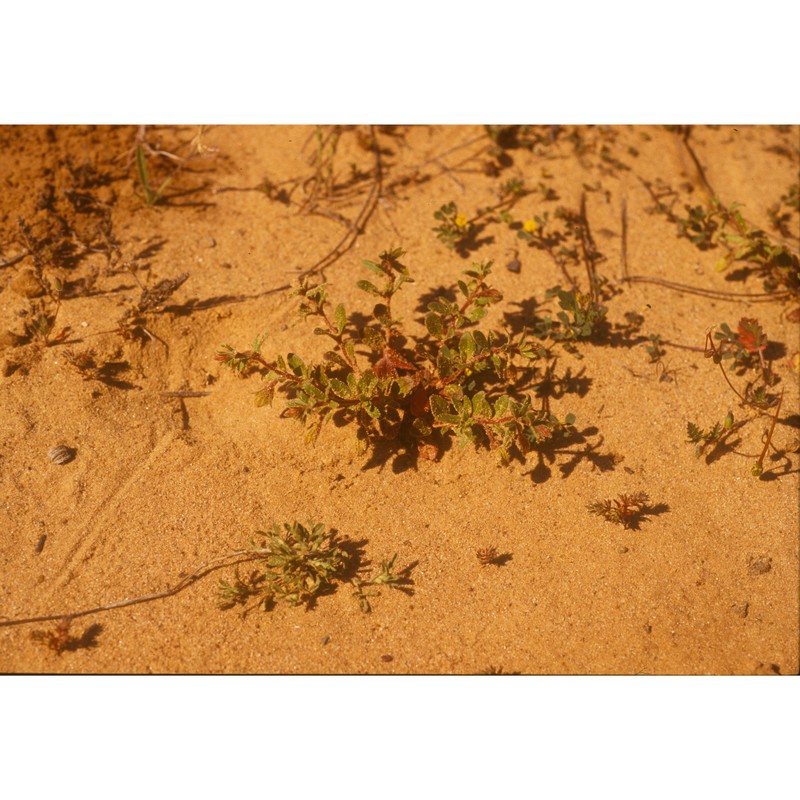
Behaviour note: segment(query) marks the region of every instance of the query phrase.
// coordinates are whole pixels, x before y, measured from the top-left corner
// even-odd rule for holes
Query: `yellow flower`
[[[454,221],[456,226],[459,228],[464,228],[467,224],[467,217],[462,213],[457,215]]]
[[[526,232],[531,234],[536,232],[540,227],[538,223],[533,219],[527,219],[523,224],[523,228]]]

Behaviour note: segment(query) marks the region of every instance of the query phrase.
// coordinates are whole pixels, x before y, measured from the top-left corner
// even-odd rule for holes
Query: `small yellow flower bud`
[[[462,213],[457,215],[454,221],[456,226],[459,228],[464,228],[467,224],[467,217]]]
[[[538,223],[533,219],[527,219],[523,224],[523,229],[528,233],[535,233],[540,227]]]

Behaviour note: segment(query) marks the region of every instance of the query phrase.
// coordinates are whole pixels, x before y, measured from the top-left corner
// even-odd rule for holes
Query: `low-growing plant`
[[[687,423],[687,442],[695,445],[695,454],[699,457],[703,455],[707,449],[721,442],[732,432],[734,424],[733,414],[729,411],[724,419],[721,423],[716,423],[711,429],[705,430],[694,423],[690,422]]]
[[[718,197],[713,197],[708,205],[685,205],[686,217],[680,218],[667,211],[668,217],[676,222],[678,236],[687,239],[700,250],[709,250],[720,246],[725,251],[715,264],[718,271],[726,271],[733,263],[741,263],[761,277],[766,292],[788,291],[795,298],[800,297],[800,261],[795,253],[782,244],[772,240],[766,232],[748,222],[741,213],[739,204],[724,205]]]
[[[513,219],[510,215],[510,209],[523,197],[530,193],[520,179],[510,179],[501,184],[496,193],[497,202],[487,207],[478,208],[474,216],[469,217],[459,209],[456,203],[452,201],[441,206],[432,216],[441,223],[433,228],[437,238],[449,248],[457,250],[463,255],[467,245],[485,225],[492,222],[512,223]]]
[[[141,144],[136,147],[135,154],[136,166],[142,192],[142,198],[147,206],[153,206],[159,203],[164,197],[164,193],[169,185],[173,181],[173,176],[168,176],[156,187],[152,186],[150,174],[147,162],[147,158],[144,147]]]
[[[443,447],[442,437],[454,436],[460,444],[486,444],[506,463],[514,449],[524,454],[573,424],[574,415],[558,419],[515,387],[522,369],[535,374],[535,362],[548,354],[545,348],[526,335],[476,328],[491,306],[502,298],[499,292],[487,283],[492,263],[474,264],[458,282],[459,301],[440,295],[430,302],[424,319],[427,335],[406,334],[402,321],[392,314],[392,298],[402,286],[413,281],[402,259],[403,249],[382,252],[377,261],[364,261],[364,265],[380,279],[380,287],[365,279],[358,282],[359,288],[378,299],[368,323],[357,330],[341,304],[331,308],[325,285],[302,280],[295,292],[301,299],[300,314],[320,321],[314,332],[333,341],[321,364],[309,364],[295,352],[269,360],[260,353],[261,341],[250,351],[240,352],[226,344],[215,358],[242,376],[253,370],[260,372],[266,381],[256,395],[256,405],[270,405],[278,389],[288,397],[281,416],[294,418],[305,424],[307,444],[314,442],[326,421],[355,425],[357,440],[364,450],[380,441],[404,440],[416,445],[419,456],[435,460]]]
[[[460,212],[454,201],[441,206],[432,216],[441,223],[433,229],[438,239],[451,249],[455,249],[459,244],[468,239],[473,230],[473,225],[464,213]]]
[[[269,532],[259,532],[261,543],[253,540],[246,551],[262,565],[243,580],[236,566],[233,581],[220,580],[218,607],[226,609],[251,602],[264,610],[269,610],[280,600],[292,606],[304,605],[308,607],[321,595],[335,590],[337,584],[349,581],[354,588],[353,596],[357,598],[362,612],[371,611],[370,597],[378,596],[380,587],[406,589],[410,582],[405,572],[398,574],[394,572],[397,553],[391,559],[382,561],[378,572],[369,578],[349,574],[358,566],[354,557],[337,539],[336,535],[322,523],[305,525],[296,522],[274,525]]]
[[[542,339],[548,338],[563,343],[568,350],[576,351],[572,343],[578,340],[591,338],[595,333],[599,324],[603,322],[607,313],[607,308],[594,301],[590,294],[585,294],[575,290],[567,292],[559,285],[546,290],[545,297],[549,299],[557,296],[561,310],[557,314],[557,321],[548,315],[536,321],[535,332]]]
[[[617,498],[591,502],[587,507],[591,513],[613,523],[622,525],[626,529],[636,529],[641,519],[648,511],[650,499],[646,492],[638,492],[633,494],[619,494]]]
[[[476,557],[482,566],[486,566],[497,563],[499,556],[499,552],[495,546],[486,546],[488,547],[479,548],[476,552]]]
[[[751,471],[756,478],[763,474],[763,462],[769,450],[782,403],[783,393],[777,395],[768,391],[778,380],[765,360],[763,354],[770,342],[757,320],[753,318],[741,318],[736,333],[726,324],[720,325],[721,331],[707,331],[704,355],[718,365],[727,384],[740,400],[740,405],[758,415],[769,414],[771,421],[769,428],[765,431],[763,448]],[[722,423],[717,423],[707,430],[692,422],[687,422],[687,442],[695,445],[696,455],[700,456],[710,448],[724,442],[731,432],[748,424],[754,417],[734,423],[733,414],[729,411]],[[723,364],[725,360],[732,360],[739,376],[752,369],[759,369],[759,374],[756,379],[748,380],[742,393],[733,385]]]

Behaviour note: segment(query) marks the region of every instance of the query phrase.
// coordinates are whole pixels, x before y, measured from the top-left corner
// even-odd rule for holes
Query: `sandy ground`
[[[0,497],[0,671],[44,673],[282,673],[791,674],[798,672],[798,329],[795,299],[707,296],[622,277],[643,276],[718,292],[763,293],[762,281],[737,265],[718,271],[720,248],[697,249],[660,213],[643,182],[676,190],[675,212],[705,202],[709,188],[796,254],[800,230],[797,211],[789,211],[781,231],[773,229],[768,211],[798,178],[800,127],[696,127],[686,148],[680,132],[653,127],[535,129],[495,154],[482,127],[402,127],[378,130],[379,155],[370,147],[369,128],[342,129],[333,157],[319,169],[311,162],[319,141],[312,127],[147,128],[76,128],[0,128]],[[279,416],[283,403],[256,408],[257,378],[239,379],[214,358],[223,343],[244,350],[263,332],[265,357],[294,351],[318,359],[324,349],[286,290],[298,272],[319,264],[333,300],[366,314],[372,305],[354,283],[367,275],[360,261],[399,246],[416,282],[398,295],[397,312],[423,336],[421,298],[454,283],[472,262],[494,260],[493,282],[505,298],[482,323],[488,327],[555,307],[544,292],[564,279],[550,255],[519,240],[515,229],[493,216],[462,252],[446,248],[433,232],[435,211],[452,200],[469,217],[497,202],[498,186],[512,178],[533,190],[510,210],[517,222],[563,207],[578,210],[582,197],[609,291],[607,334],[571,353],[554,345],[563,391],[550,402],[555,415],[575,414],[579,442],[500,465],[486,448],[452,446],[432,462],[401,452],[380,460],[356,451],[352,429],[327,425],[314,446],[305,446],[299,423]],[[360,547],[365,571],[396,553],[413,593],[383,590],[364,614],[346,583],[307,609],[280,604],[268,612],[217,608],[218,581],[232,578],[229,567],[212,572],[172,596],[73,619],[71,646],[58,654],[42,640],[57,622],[6,625],[20,618],[63,615],[165,590],[203,563],[245,546],[257,530],[294,520],[323,522]],[[708,327],[756,317],[769,337],[768,356],[784,397],[761,479],[749,474],[770,420],[744,410],[703,348]],[[646,491],[657,509],[633,531],[587,513],[591,501]],[[730,409],[738,421],[753,418],[726,447],[699,459],[686,441],[687,420],[708,428]],[[34,277],[37,268],[63,295],[49,342],[26,334],[39,310],[54,310]],[[187,277],[125,337],[120,321],[159,281]],[[154,191],[171,175],[160,203],[145,204],[133,152],[144,141]],[[659,366],[645,352],[652,333],[669,342]],[[91,348],[96,370],[85,376],[68,359]],[[475,550],[492,545],[506,558],[482,567]],[[47,454],[57,444],[73,448],[73,459],[58,465]],[[573,275],[586,292],[583,267]],[[730,376],[741,391],[747,378]]]

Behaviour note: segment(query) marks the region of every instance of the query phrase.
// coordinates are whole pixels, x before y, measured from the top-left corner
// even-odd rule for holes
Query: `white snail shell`
[[[75,450],[65,445],[59,445],[52,448],[48,451],[48,457],[55,463],[61,465],[68,463],[75,457]]]

